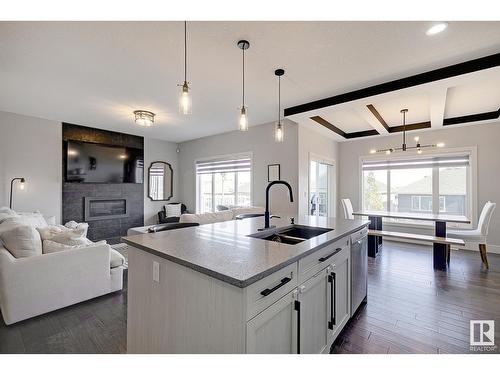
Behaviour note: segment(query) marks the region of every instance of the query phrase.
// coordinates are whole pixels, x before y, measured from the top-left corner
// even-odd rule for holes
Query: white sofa
[[[86,238],[87,225],[70,222],[66,226],[53,226],[39,213],[17,213],[3,206],[0,210],[0,307],[4,321],[8,325],[102,295],[123,289],[123,270],[125,258],[103,241],[94,244]],[[76,224],[76,229],[71,229],[73,223]]]
[[[264,215],[265,209],[261,207],[233,207],[233,208],[213,213],[193,214],[182,214],[180,217],[179,224],[189,224],[196,223],[201,225],[234,220],[243,217],[240,215]],[[152,225],[140,227],[128,228],[127,235],[132,235],[149,233],[151,228],[162,227],[167,230],[179,228],[179,225],[160,224],[158,225]]]
[[[123,285],[123,266],[116,263],[112,269],[110,265],[110,245],[98,245],[23,258],[15,258],[5,247],[0,247],[0,306],[4,321],[8,325],[42,314],[122,289]]]

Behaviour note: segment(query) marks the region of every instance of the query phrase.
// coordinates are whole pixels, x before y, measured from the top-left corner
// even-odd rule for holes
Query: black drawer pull
[[[272,288],[268,288],[260,292],[261,295],[266,296],[267,296],[273,292],[280,288],[292,280],[291,279],[290,277],[286,277],[282,279],[280,283]]]
[[[301,342],[300,333],[300,320],[301,322],[300,313],[300,301],[295,300],[294,303],[294,308],[296,312],[297,310],[297,354],[300,354],[300,340]]]
[[[328,329],[333,330],[333,329],[336,324],[336,275],[335,273],[331,273],[328,277],[328,281],[331,285],[331,289],[330,308],[330,316],[331,320],[328,323]]]
[[[341,248],[336,248],[335,251],[327,256],[319,258],[318,260],[319,262],[323,262],[330,258],[334,255],[338,253],[338,252],[342,250]]]

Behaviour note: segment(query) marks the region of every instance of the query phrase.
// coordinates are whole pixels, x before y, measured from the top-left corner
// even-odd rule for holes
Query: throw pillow
[[[53,241],[49,240],[44,240],[43,243],[43,254],[46,254],[58,252],[62,251],[75,249],[88,247],[89,245],[68,245]],[[94,246],[102,245],[106,245],[108,243],[104,240],[93,243],[95,242],[90,242],[90,245]]]
[[[37,228],[43,241],[48,240],[69,246],[76,246],[80,245],[87,246],[93,242],[86,238],[87,228],[88,230],[88,226],[85,222],[85,225],[78,225],[75,229],[70,229],[64,226],[60,225],[43,227],[44,228]]]
[[[165,207],[166,217],[180,217],[181,215],[181,203],[177,204],[168,204],[163,207]]]
[[[48,226],[42,214],[38,213],[19,213],[4,220],[4,222],[10,222],[15,223],[21,225],[29,225],[35,228]]]
[[[15,258],[19,258],[35,256],[42,254],[42,244],[40,236],[37,230],[33,226],[29,225],[16,224],[15,222],[5,222],[0,225],[0,240],[2,241],[3,245]]]
[[[88,227],[88,223],[78,223],[75,221],[68,221],[64,226],[70,229],[79,229],[84,228],[84,236],[87,236]]]

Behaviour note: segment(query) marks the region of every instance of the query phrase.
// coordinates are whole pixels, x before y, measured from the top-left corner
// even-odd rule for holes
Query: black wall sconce
[[[24,190],[25,182],[26,181],[24,177],[22,178],[14,178],[11,180],[10,189],[10,201],[9,208],[12,209],[12,205],[13,187],[14,181],[19,180],[20,182],[20,189],[23,190]]]

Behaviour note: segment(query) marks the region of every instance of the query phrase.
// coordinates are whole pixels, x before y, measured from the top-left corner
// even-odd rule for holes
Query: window
[[[432,196],[419,196],[413,195],[415,196],[411,196],[411,203],[412,201],[411,211],[415,211],[432,212]]]
[[[446,213],[452,215],[459,215],[470,216],[471,196],[470,177],[470,153],[453,156],[435,156],[417,157],[404,159],[392,158],[388,160],[364,160],[362,164],[362,197],[364,210],[371,211],[411,212],[432,213]]]
[[[249,155],[242,155],[238,157],[221,158],[196,162],[197,188],[197,213],[216,212],[218,206],[251,206],[251,171],[252,161]]]

